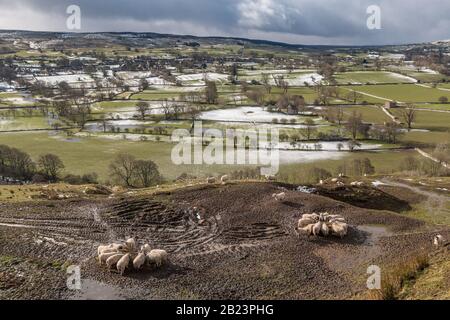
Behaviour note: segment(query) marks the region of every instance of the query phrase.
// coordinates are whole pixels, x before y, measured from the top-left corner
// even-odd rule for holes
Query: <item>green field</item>
[[[448,131],[450,128],[450,113],[443,112],[423,111],[416,111],[416,120],[414,123],[413,127],[416,128],[435,130],[442,131]],[[399,109],[392,109],[391,112],[395,115],[402,119],[401,114],[402,111]]]
[[[403,135],[400,137],[400,141],[403,142],[414,143],[418,143],[433,144],[441,142],[450,142],[450,133],[448,132],[430,132],[410,131],[412,132],[407,132]]]
[[[450,97],[450,92],[447,94],[443,91],[433,88],[429,88],[417,85],[410,85],[402,84],[400,85],[385,85],[361,86],[345,87],[350,90],[355,90],[359,92],[369,94],[364,96],[361,100],[365,100],[369,102],[380,103],[390,100],[401,102],[439,102],[439,97],[446,96]],[[368,95],[372,95],[377,97],[372,97]]]
[[[348,83],[364,84],[371,83],[369,84],[388,83],[413,83],[412,79],[409,79],[401,75],[396,73],[377,71],[363,71],[359,72],[353,72],[337,73],[335,76],[337,82],[341,84],[350,84]]]
[[[364,122],[380,124],[390,120],[390,119],[380,108],[367,105],[369,106],[365,106],[345,107],[344,110],[345,118],[343,119],[347,120],[352,114],[355,110],[357,113],[362,115],[362,118]]]

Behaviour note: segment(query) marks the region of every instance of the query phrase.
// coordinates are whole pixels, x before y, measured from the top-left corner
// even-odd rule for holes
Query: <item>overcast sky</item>
[[[450,0],[67,0],[0,0],[0,29],[38,30],[43,31],[66,31],[67,7],[73,3],[81,8],[81,32],[110,31],[137,31],[196,35],[203,36],[230,36],[269,40],[300,44],[397,44],[450,39]],[[381,29],[369,30],[366,23],[369,16],[366,12],[369,5],[378,5],[381,10]]]

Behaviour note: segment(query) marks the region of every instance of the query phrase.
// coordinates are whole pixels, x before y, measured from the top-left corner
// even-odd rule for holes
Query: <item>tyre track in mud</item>
[[[122,235],[130,234],[137,235],[139,243],[148,243],[152,246],[161,247],[172,253],[180,253],[179,257],[185,257],[221,253],[235,254],[257,246],[264,242],[288,234],[278,225],[256,224],[245,227],[237,227],[226,229],[222,226],[220,214],[211,214],[201,223],[195,215],[189,212],[188,208],[183,209],[179,208],[175,209],[152,200],[137,200],[133,201],[129,200],[112,205],[103,212],[106,218],[108,225]]]

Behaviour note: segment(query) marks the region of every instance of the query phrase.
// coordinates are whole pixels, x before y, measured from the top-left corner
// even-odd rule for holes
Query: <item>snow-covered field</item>
[[[214,73],[197,73],[195,74],[187,74],[179,75],[176,77],[178,81],[184,82],[188,82],[192,84],[201,85],[205,85],[205,76],[207,81],[224,82],[228,81],[228,75],[224,74]]]
[[[285,119],[289,120],[294,119],[298,121],[300,118],[299,116],[291,115],[287,115],[279,113],[273,113],[266,111],[261,107],[237,107],[239,108],[225,109],[215,110],[203,112],[200,117],[201,120],[224,121],[232,121],[239,122],[243,121],[254,122],[271,122],[275,118],[279,119],[277,120]]]
[[[307,73],[309,74],[305,74],[301,75],[294,79],[286,79],[286,80],[290,86],[305,86],[305,82],[309,85],[314,85],[318,83],[322,82],[323,78],[324,77],[316,73]]]
[[[37,81],[42,81],[45,83],[49,85],[56,85],[60,82],[64,81],[70,84],[81,83],[93,83],[94,81],[89,75],[85,74],[68,74],[70,75],[65,75],[45,76],[41,76],[35,77]]]
[[[413,83],[419,82],[417,80],[411,77],[407,76],[397,73],[390,72],[389,75],[399,80]]]

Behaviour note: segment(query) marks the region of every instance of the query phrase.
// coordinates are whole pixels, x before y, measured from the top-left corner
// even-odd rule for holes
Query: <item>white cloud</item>
[[[279,5],[278,6],[271,0],[245,0],[238,4],[238,8],[240,15],[239,21],[239,25],[246,27],[250,27],[259,28],[267,25],[272,18],[278,15],[284,20],[286,19],[284,12],[283,7]]]

